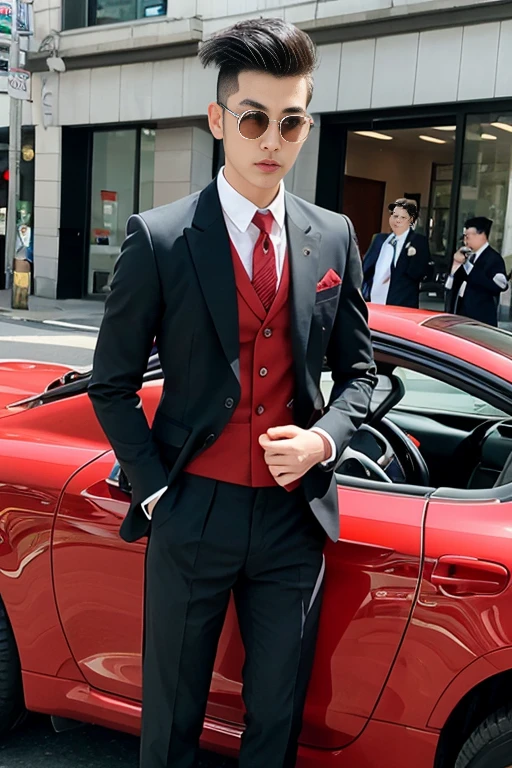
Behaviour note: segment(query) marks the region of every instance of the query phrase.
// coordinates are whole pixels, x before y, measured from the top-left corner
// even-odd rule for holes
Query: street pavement
[[[0,359],[28,359],[38,361],[63,363],[75,367],[90,366],[96,342],[97,333],[87,331],[81,332],[34,322],[22,322],[10,319],[4,319],[0,314]]]
[[[58,734],[53,729],[49,718],[37,715],[29,715],[28,719],[0,744],[0,768],[70,768],[137,768],[139,743],[138,738],[95,726],[83,726]],[[196,768],[236,768],[236,761],[207,753],[201,752]]]

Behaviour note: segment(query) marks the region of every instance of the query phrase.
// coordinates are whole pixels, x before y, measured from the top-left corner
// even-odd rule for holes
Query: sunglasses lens
[[[244,114],[240,121],[239,128],[241,134],[244,138],[253,140],[261,137],[266,131],[269,125],[269,118],[265,113],[258,111],[252,111]]]
[[[298,115],[292,115],[285,118],[281,123],[281,134],[284,140],[291,142],[301,142],[308,136],[310,129],[310,122],[308,118]]]

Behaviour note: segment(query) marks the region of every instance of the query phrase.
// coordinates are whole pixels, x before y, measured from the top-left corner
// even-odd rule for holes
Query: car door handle
[[[501,564],[475,558],[459,556],[443,556],[438,559],[431,574],[431,582],[442,593],[449,596],[461,597],[476,595],[496,595],[503,591],[508,585],[510,578],[509,570]]]

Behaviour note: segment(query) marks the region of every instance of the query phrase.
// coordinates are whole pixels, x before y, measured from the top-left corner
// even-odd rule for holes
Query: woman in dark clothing
[[[403,198],[395,201],[389,205],[391,234],[382,233],[375,236],[363,261],[364,280],[363,293],[366,300],[375,303],[417,308],[419,304],[419,294],[420,284],[428,274],[430,259],[429,243],[426,237],[414,231],[413,226],[419,216],[416,202]]]

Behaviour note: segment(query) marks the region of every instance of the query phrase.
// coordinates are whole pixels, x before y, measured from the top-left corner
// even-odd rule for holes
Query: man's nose
[[[261,145],[262,149],[270,151],[275,151],[281,148],[281,144],[282,140],[279,129],[279,124],[276,122],[270,122],[266,132],[263,136],[261,141]]]

